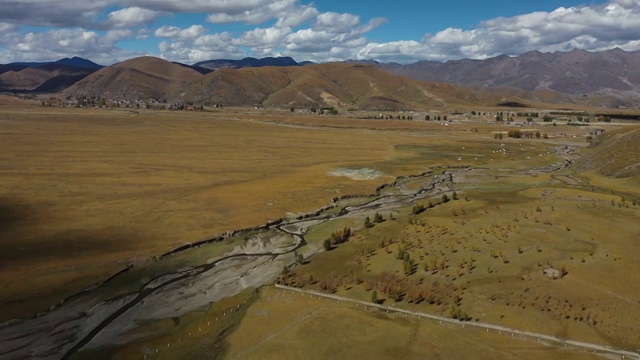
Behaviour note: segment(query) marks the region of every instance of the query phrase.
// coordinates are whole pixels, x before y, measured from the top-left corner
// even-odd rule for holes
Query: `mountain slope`
[[[640,99],[640,53],[631,53],[618,49],[593,53],[581,50],[573,50],[569,52],[542,53],[534,51],[516,57],[500,56],[484,60],[466,60],[448,61],[443,63],[423,61],[408,65],[392,64],[379,64],[381,68],[396,74],[410,77],[419,80],[445,82],[467,86],[490,87],[499,87],[508,86],[530,91],[539,90],[549,90],[564,94],[575,95],[602,96],[612,95],[619,98]]]
[[[58,64],[66,65],[78,68],[89,69],[94,70],[98,70],[104,67],[93,62],[89,60],[78,57],[71,58],[65,58],[58,60],[53,63]]]
[[[0,65],[0,90],[8,91],[57,92],[67,87],[102,67],[88,60],[75,57],[72,59],[62,59],[55,62],[33,63],[16,63]]]
[[[632,130],[625,129],[609,132],[598,138],[588,153],[581,157],[576,163],[577,168],[588,171],[595,171],[604,175],[621,178],[626,177],[636,177],[640,176],[640,128],[636,128]]]
[[[317,107],[330,106],[343,109],[390,110],[406,110],[447,107],[452,103],[483,104],[495,104],[504,99],[499,95],[478,93],[447,84],[432,84],[394,75],[371,65],[340,63],[333,63],[298,67],[268,67],[219,70],[205,76],[190,85],[182,98],[207,105],[220,104],[235,106],[244,106]]]
[[[185,66],[176,64],[155,57],[141,57],[122,62],[102,69],[88,76],[65,90],[67,94],[135,100],[150,99],[165,99],[168,94],[178,94],[185,89],[189,82],[199,79],[202,75],[195,70]]]

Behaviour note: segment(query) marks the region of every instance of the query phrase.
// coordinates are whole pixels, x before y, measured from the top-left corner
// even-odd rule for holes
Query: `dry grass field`
[[[369,193],[378,185],[392,181],[395,176],[420,172],[433,165],[449,162],[453,157],[425,159],[414,152],[398,149],[397,145],[428,142],[460,144],[445,134],[458,132],[473,137],[490,139],[489,134],[469,133],[463,124],[451,129],[435,123],[396,121],[370,121],[341,118],[314,118],[281,111],[253,111],[229,109],[216,113],[121,110],[56,109],[37,107],[17,107],[7,104],[0,114],[0,218],[2,222],[0,250],[0,302],[6,309],[0,317],[5,320],[17,316],[28,316],[104,279],[131,264],[137,264],[185,243],[206,239],[225,231],[252,226],[293,213],[308,211],[327,204],[331,198],[340,194]],[[371,168],[383,172],[382,177],[365,182],[326,174],[338,168]]]
[[[348,242],[309,258],[307,263],[294,268],[289,283],[370,301],[374,289],[382,303],[450,316],[468,315],[469,319],[628,349],[636,349],[639,339],[640,263],[631,255],[640,251],[640,204],[637,178],[613,179],[594,172],[577,172],[572,168],[551,172],[540,171],[565,160],[564,156],[593,151],[585,140],[587,128],[539,123],[530,127],[548,135],[549,139],[494,139],[494,134],[512,129],[487,117],[452,117],[452,123],[361,119],[372,114],[351,114],[327,117],[280,110],[236,109],[200,112],[182,111],[57,109],[11,105],[0,107],[0,304],[3,308],[0,321],[32,315],[135,264],[132,270],[94,292],[96,300],[139,290],[142,280],[196,265],[229,251],[240,238],[190,251],[157,263],[152,258],[186,243],[212,238],[218,234],[316,210],[342,194],[372,194],[377,186],[395,181],[396,177],[435,169],[436,175],[453,166],[473,169],[453,176],[458,198],[414,215],[410,206],[383,213],[386,220],[363,230],[364,212],[311,227],[300,254],[312,254],[333,231],[348,226],[356,232]],[[80,351],[78,358],[138,358],[162,347],[165,358],[202,354],[232,358],[323,358],[331,353],[344,357],[371,353],[373,358],[478,357],[466,348],[483,349],[484,357],[581,358],[587,355],[481,333],[459,334],[459,329],[356,310],[324,300],[302,300],[268,287],[257,294],[249,290],[200,311],[171,319],[149,322],[136,330],[150,334],[141,341],[112,349]],[[418,178],[384,190],[388,194],[416,191],[422,184]],[[236,307],[243,310],[213,325],[220,311]],[[366,197],[340,201],[340,206],[365,204]],[[542,274],[546,268],[565,274],[554,280]],[[355,175],[375,175],[367,180],[348,177]],[[412,262],[409,271],[403,266],[406,256]],[[437,205],[439,196],[429,200]]]
[[[309,263],[298,267],[289,283],[370,301],[373,291],[383,303],[451,317],[467,317],[471,321],[479,321],[633,350],[640,342],[639,334],[640,264],[634,254],[640,251],[640,203],[626,199],[639,199],[638,187],[625,185],[631,180],[609,180],[606,188],[588,185],[588,179],[564,170],[555,175],[544,174],[530,177],[508,175],[509,171],[479,171],[465,175],[456,186],[460,198],[436,206],[418,215],[411,215],[411,208],[396,212],[392,221],[389,214],[383,213],[386,221],[362,230],[362,218],[332,225],[328,223],[308,234],[311,240],[320,241],[326,234],[346,226],[361,229],[345,244],[312,258]],[[442,200],[434,197],[429,203],[437,204]]]
[[[586,359],[593,355],[586,352],[564,350],[538,343],[517,339],[480,329],[450,325],[442,325],[432,320],[408,318],[403,315],[394,315],[370,308],[366,310],[362,307],[266,287],[260,291],[259,298],[250,308],[234,333],[227,338],[224,359],[294,359],[298,358],[315,359],[338,358],[399,359],[494,359],[517,358],[540,359]]]

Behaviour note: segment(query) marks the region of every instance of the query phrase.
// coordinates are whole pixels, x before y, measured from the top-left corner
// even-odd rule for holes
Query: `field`
[[[473,321],[479,321],[630,350],[637,349],[640,317],[640,264],[632,254],[640,251],[640,184],[636,178],[616,179],[564,166],[586,151],[586,128],[542,123],[527,127],[548,135],[548,139],[496,139],[495,134],[509,131],[513,125],[497,124],[489,117],[452,117],[452,123],[363,119],[371,114],[356,114],[328,117],[277,110],[230,109],[202,112],[30,108],[2,108],[0,116],[0,241],[0,321],[29,316],[106,279],[129,266],[133,268],[88,294],[87,305],[141,291],[151,279],[197,267],[245,246],[253,235],[247,234],[156,261],[156,257],[182,245],[211,238],[228,231],[251,227],[284,217],[293,218],[326,205],[340,195],[362,195],[338,200],[320,217],[311,217],[304,229],[305,245],[295,252],[306,260],[280,276],[280,283],[371,301],[374,290],[379,303]],[[300,300],[271,287],[256,291],[248,289],[203,309],[170,318],[137,323],[135,342],[102,350],[93,348],[76,353],[79,357],[136,358],[162,347],[165,357],[188,353],[237,358],[299,357],[304,353],[319,357],[338,350],[341,358],[370,351],[382,357],[471,356],[463,347],[484,348],[487,358],[526,357],[582,358],[587,354],[471,331],[458,338],[459,329],[357,310],[325,300]],[[354,234],[328,251],[321,249],[331,234],[348,226]],[[223,323],[216,323],[220,310],[243,309]],[[443,183],[417,197],[424,185],[441,178]],[[359,329],[366,330],[356,336],[354,348],[344,339]],[[184,342],[199,328],[196,342]],[[372,196],[378,186],[393,183]],[[279,261],[296,262],[292,255]],[[277,327],[277,336],[265,335]],[[364,227],[366,217],[374,223]]]
[[[28,315],[104,279],[131,264],[145,263],[151,258],[185,243],[207,239],[226,231],[253,226],[293,213],[312,210],[328,203],[332,197],[342,194],[367,193],[380,184],[391,181],[394,176],[424,170],[424,164],[398,162],[413,154],[394,150],[393,145],[406,141],[407,137],[390,133],[382,137],[363,130],[306,129],[259,122],[247,115],[246,120],[233,120],[233,114],[178,114],[169,112],[147,113],[44,109],[36,108],[29,111],[4,111],[1,118],[1,144],[0,211],[2,223],[0,250],[0,302],[11,309],[2,313],[2,319]],[[327,175],[332,169],[345,168],[382,168],[383,177],[365,182]],[[22,311],[26,298],[31,304],[37,295],[42,301]]]

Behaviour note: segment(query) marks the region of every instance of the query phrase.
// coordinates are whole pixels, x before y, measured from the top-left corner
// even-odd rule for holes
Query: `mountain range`
[[[349,63],[333,63],[302,66],[272,66],[223,69],[204,74],[188,67],[152,57],[141,57],[98,70],[65,90],[65,94],[77,96],[89,96],[125,100],[140,100],[153,99],[170,102],[191,102],[204,105],[298,107],[312,108],[331,107],[343,109],[360,109],[389,111],[444,107],[457,103],[487,105],[509,100],[497,94],[476,92],[453,85],[423,82],[395,75],[374,66]]]
[[[569,52],[542,53],[537,51],[532,51],[516,57],[500,56],[483,60],[456,60],[443,63],[427,61],[422,61],[407,65],[395,64],[377,64],[383,69],[396,74],[410,77],[417,80],[444,82],[478,88],[515,88],[529,91],[548,90],[563,94],[583,96],[614,96],[624,100],[640,100],[640,53],[626,52],[617,48],[601,52],[590,52],[575,49]]]
[[[567,52],[544,53],[533,51],[516,57],[500,56],[483,60],[456,60],[444,62],[420,61],[412,64],[380,63],[373,61],[349,61],[328,64],[300,63],[289,57],[249,58],[238,60],[209,60],[190,65],[175,63],[152,57],[136,58],[106,67],[78,57],[43,63],[13,63],[0,66],[0,91],[53,93],[64,92],[68,94],[134,99],[161,99],[169,101],[188,100],[204,104],[303,106],[314,105],[337,105],[356,108],[387,109],[413,108],[460,100],[464,98],[484,103],[488,99],[506,98],[502,93],[517,101],[571,103],[618,107],[635,107],[640,99],[640,53],[626,52],[619,48],[601,52],[574,50]],[[436,82],[440,88],[448,87],[447,93],[458,94],[451,98],[442,98],[431,92]]]

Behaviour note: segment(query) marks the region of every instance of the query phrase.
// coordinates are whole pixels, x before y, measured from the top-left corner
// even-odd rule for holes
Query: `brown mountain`
[[[519,98],[485,92],[475,91],[449,84],[423,82],[392,74],[375,66],[352,63],[335,63],[287,67],[279,66],[249,67],[238,69],[222,69],[204,75],[190,67],[151,57],[143,57],[126,61],[97,71],[65,90],[66,94],[102,97],[112,99],[144,100],[149,99],[165,100],[169,102],[191,102],[205,105],[295,107],[309,108],[332,107],[344,110],[351,109],[361,109],[381,111],[412,110],[434,108],[453,108],[465,105],[495,105],[505,102],[523,102]]]
[[[187,87],[190,82],[200,79],[203,75],[192,68],[153,57],[141,57],[122,62],[99,70],[73,85],[65,90],[66,94],[102,97],[117,99],[141,100],[146,99],[165,99],[173,94],[177,96]]]
[[[632,53],[617,49],[601,52],[589,52],[581,50],[573,50],[568,52],[543,53],[534,51],[516,57],[500,56],[484,60],[466,60],[448,61],[444,63],[422,61],[407,65],[393,64],[379,64],[380,67],[395,74],[411,77],[417,80],[446,82],[465,86],[486,87],[512,87],[529,91],[548,90],[563,94],[578,95],[585,97],[603,97],[602,100],[612,102],[611,97],[620,99],[625,105],[640,98],[640,53]]]
[[[78,81],[95,71],[103,67],[86,59],[78,57],[66,58],[51,62],[19,62],[7,64],[0,64],[0,91],[31,93],[58,92]]]
[[[59,86],[56,84],[62,84],[70,79],[80,79],[96,70],[58,63],[44,63],[33,66],[21,65],[17,66],[13,64],[3,65],[0,70],[7,70],[0,73],[0,89],[4,91],[35,91],[46,83],[51,90],[56,91]]]
[[[328,106],[345,109],[388,110],[408,110],[450,106],[461,103],[494,105],[507,100],[499,95],[480,93],[447,84],[436,84],[416,81],[405,77],[397,76],[371,65],[343,63],[332,63],[299,67],[268,67],[219,70],[206,75],[190,85],[184,94],[183,99],[207,105],[220,104],[239,106],[319,107]]]

